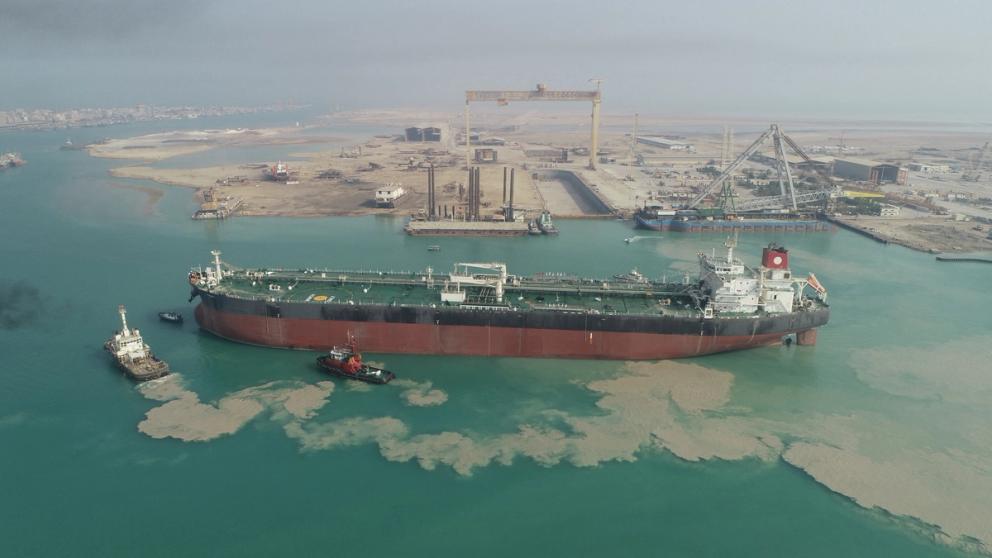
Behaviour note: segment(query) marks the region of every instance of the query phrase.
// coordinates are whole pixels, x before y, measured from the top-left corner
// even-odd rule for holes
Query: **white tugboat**
[[[126,319],[126,308],[120,304],[119,309],[123,328],[105,343],[104,347],[114,357],[119,367],[130,377],[140,381],[155,379],[168,375],[170,371],[168,364],[154,356],[149,346],[144,342],[138,329],[129,329]]]

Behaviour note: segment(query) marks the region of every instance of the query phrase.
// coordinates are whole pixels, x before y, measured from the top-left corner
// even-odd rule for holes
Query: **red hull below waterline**
[[[458,355],[636,360],[653,360],[695,356],[780,343],[785,333],[780,332],[758,335],[724,336],[546,329],[329,320],[296,319],[223,312],[201,304],[196,309],[196,318],[201,328],[226,339],[260,346],[326,351],[350,338],[356,339],[367,352]],[[808,340],[799,335],[800,345]]]

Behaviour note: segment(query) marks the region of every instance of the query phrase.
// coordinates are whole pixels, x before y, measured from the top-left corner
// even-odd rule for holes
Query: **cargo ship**
[[[720,209],[673,209],[660,206],[648,206],[639,210],[635,215],[636,228],[660,231],[683,232],[731,232],[735,231],[746,232],[770,231],[785,232],[824,232],[833,230],[833,226],[828,222],[821,221],[812,215],[807,215],[777,212],[767,212],[740,214],[729,214]]]
[[[397,353],[646,360],[686,357],[780,343],[785,337],[794,335],[799,345],[815,344],[818,329],[830,319],[825,290],[813,275],[798,279],[789,269],[787,249],[772,245],[764,249],[760,267],[748,267],[733,255],[736,241],[730,240],[724,256],[699,254],[699,276],[692,280],[687,273],[680,281],[653,280],[593,279],[550,273],[527,277],[511,275],[503,263],[458,263],[450,273],[436,273],[430,266],[421,272],[356,271],[304,269],[241,269],[222,262],[216,250],[213,265],[191,270],[187,278],[192,288],[190,299],[200,298],[194,314],[201,329],[230,340],[264,346],[325,351],[354,339],[370,352]]]

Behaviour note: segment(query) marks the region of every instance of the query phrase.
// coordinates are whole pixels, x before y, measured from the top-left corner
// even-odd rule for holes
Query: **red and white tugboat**
[[[352,340],[344,347],[335,347],[325,355],[317,358],[318,366],[337,376],[348,379],[357,380],[377,384],[385,384],[396,378],[394,373],[363,363],[361,354],[358,350],[356,342]]]

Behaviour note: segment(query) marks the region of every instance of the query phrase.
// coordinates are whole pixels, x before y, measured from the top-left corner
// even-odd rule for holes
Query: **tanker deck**
[[[251,344],[324,351],[355,337],[364,349],[373,352],[507,356],[636,359],[676,358],[778,343],[785,335],[796,334],[800,344],[815,343],[816,328],[829,320],[825,289],[810,280],[792,279],[783,248],[758,269],[747,268],[729,252],[726,260],[700,255],[701,273],[697,280],[677,282],[653,281],[633,272],[608,279],[591,279],[562,274],[540,274],[528,277],[510,275],[502,263],[460,263],[450,273],[440,274],[429,268],[421,272],[321,270],[313,269],[242,269],[223,264],[216,253],[214,267],[191,271],[192,297],[202,298],[195,315],[201,327],[222,337]],[[806,286],[814,286],[819,296],[805,296]]]

